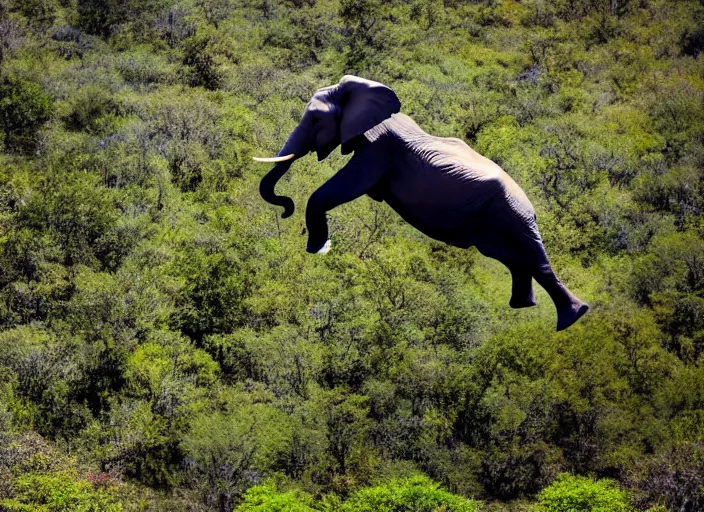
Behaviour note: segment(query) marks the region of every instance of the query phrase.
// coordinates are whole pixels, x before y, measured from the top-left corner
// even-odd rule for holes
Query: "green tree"
[[[223,512],[232,510],[235,498],[247,489],[269,469],[275,461],[277,453],[284,450],[290,438],[290,424],[285,414],[270,404],[264,403],[251,403],[251,397],[233,395],[232,410],[202,415],[195,420],[190,431],[183,441],[183,447],[189,462],[189,473],[198,485],[205,503]]]
[[[346,56],[346,68],[352,71],[360,70],[374,49],[379,49],[380,26],[382,15],[382,4],[371,0],[340,0],[339,15],[345,26],[348,49]]]

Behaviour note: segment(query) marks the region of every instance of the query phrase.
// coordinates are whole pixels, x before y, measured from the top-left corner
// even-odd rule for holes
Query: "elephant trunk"
[[[305,142],[306,138],[300,124],[291,134],[287,140],[283,148],[279,153],[278,157],[285,157],[290,156],[286,160],[280,161],[262,178],[259,189],[261,197],[270,204],[284,207],[282,218],[286,218],[290,216],[294,213],[295,206],[293,201],[290,197],[277,195],[274,190],[278,182],[287,171],[295,160],[307,154],[310,150]]]
[[[279,163],[261,179],[259,190],[261,197],[266,201],[271,204],[284,207],[284,211],[281,218],[287,218],[293,214],[295,207],[293,200],[290,197],[278,195],[274,192],[274,188],[279,180],[287,171],[291,167],[292,159],[284,162]]]

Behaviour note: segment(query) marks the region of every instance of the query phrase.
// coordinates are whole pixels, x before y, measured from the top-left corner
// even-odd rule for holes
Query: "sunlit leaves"
[[[696,2],[514,1],[482,3],[453,0],[378,3],[328,0],[251,1],[113,2],[35,0],[0,6],[0,47],[3,66],[0,132],[7,153],[0,156],[0,464],[0,499],[4,508],[52,507],[55,494],[80,509],[89,498],[106,510],[116,502],[104,494],[125,492],[125,507],[165,509],[318,510],[476,510],[476,505],[415,474],[422,470],[455,494],[529,500],[563,471],[612,475],[632,490],[639,508],[660,501],[679,509],[700,501],[704,334],[701,229],[702,163],[701,7]],[[509,310],[509,272],[476,252],[433,242],[407,225],[389,206],[364,197],[329,212],[333,252],[321,258],[304,253],[304,201],[350,158],[336,152],[320,164],[312,156],[298,160],[277,189],[295,199],[298,212],[285,221],[257,195],[258,180],[268,169],[250,156],[277,154],[313,92],[352,71],[394,87],[407,114],[432,135],[458,137],[497,163],[523,188],[535,207],[541,233],[560,277],[594,307],[587,317],[563,333],[553,334],[553,305],[537,286],[538,308]],[[625,497],[610,483],[563,476],[538,498],[544,508],[621,507]],[[84,465],[116,485],[109,488],[72,468]],[[81,459],[74,463],[44,449],[53,442]]]

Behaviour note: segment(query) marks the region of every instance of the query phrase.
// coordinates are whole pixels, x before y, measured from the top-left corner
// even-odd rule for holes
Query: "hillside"
[[[564,510],[571,495],[585,497],[573,510],[704,510],[704,18],[702,0],[443,0],[147,0],[0,0],[0,510],[104,510],[335,511],[398,510],[491,511]],[[322,257],[306,254],[304,206],[310,194],[350,159],[337,150],[321,163],[312,154],[296,162],[276,190],[293,198],[298,210],[288,220],[258,195],[259,180],[272,167],[251,157],[277,155],[315,90],[335,83],[349,73],[392,86],[405,112],[430,134],[459,138],[500,165],[525,191],[534,206],[545,245],[558,276],[593,309],[573,327],[556,334],[554,306],[537,285],[538,308],[510,310],[511,275],[499,262],[433,241],[409,226],[387,205],[364,197],[331,211],[332,252]]]

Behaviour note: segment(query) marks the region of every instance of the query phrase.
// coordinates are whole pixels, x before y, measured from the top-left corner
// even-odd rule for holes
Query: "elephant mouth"
[[[273,163],[277,163],[286,161],[290,160],[294,158],[295,154],[291,153],[291,154],[285,156],[269,157],[253,157],[253,160],[258,162]]]
[[[318,161],[322,161],[330,155],[336,148],[339,144],[339,142],[333,141],[325,147],[317,150],[317,155]]]

